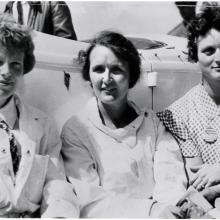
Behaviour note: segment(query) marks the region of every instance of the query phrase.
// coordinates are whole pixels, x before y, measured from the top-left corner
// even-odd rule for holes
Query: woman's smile
[[[2,80],[0,80],[0,85],[10,85],[14,83],[12,82]]]
[[[13,86],[15,82],[11,79],[12,80],[6,79],[0,79],[0,87],[12,87]]]
[[[220,66],[214,66],[210,68],[212,69],[216,70],[214,71],[220,72]]]
[[[112,87],[103,87],[102,86],[101,91],[112,92],[116,91],[116,88]]]

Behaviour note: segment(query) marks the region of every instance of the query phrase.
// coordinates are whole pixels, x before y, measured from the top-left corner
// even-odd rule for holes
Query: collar
[[[85,108],[85,110],[87,113],[87,115],[88,119],[98,126],[103,125],[105,127],[107,127],[102,124],[102,121],[99,115],[98,107],[96,98],[94,97],[92,97],[87,104]],[[144,116],[146,112],[146,110],[145,108],[141,109],[134,103],[132,101],[128,101],[128,105],[130,105],[136,112],[139,116],[142,115]],[[125,128],[129,127],[133,122],[135,122],[138,117],[135,120],[128,125],[123,128]],[[116,130],[118,129],[114,129],[112,130]]]
[[[16,105],[14,96],[12,96],[12,98],[10,100],[4,107],[0,108],[0,118],[2,118],[7,123],[11,130],[12,129],[13,129],[15,125],[15,123],[17,119],[18,118]]]
[[[114,129],[108,127],[102,124],[102,121],[99,115],[99,113],[96,98],[92,98],[89,102],[86,107],[86,112],[88,119],[96,128],[100,130],[107,135],[110,136],[119,142],[126,141],[129,146],[133,147],[136,143],[136,134],[144,120],[146,111],[145,109],[139,109],[133,102],[129,101],[128,104],[133,107],[136,112],[139,116],[129,124],[126,126],[122,128]]]
[[[193,97],[194,103],[194,104],[200,114],[205,115],[208,119],[212,120],[217,116],[219,115],[220,117],[220,109],[216,104],[214,101],[207,92],[202,84],[200,84],[195,88],[194,99]]]

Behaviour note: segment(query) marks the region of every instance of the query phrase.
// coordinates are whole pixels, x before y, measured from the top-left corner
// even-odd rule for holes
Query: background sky
[[[175,6],[173,1],[161,2],[144,1],[140,2],[134,1],[123,2],[103,1],[94,2],[90,1],[86,2],[78,2],[68,1],[67,3],[70,9],[72,16],[73,22],[78,39],[84,39],[93,37],[97,32],[104,29],[108,29],[117,30],[125,34],[141,34],[150,33],[165,34],[175,26],[182,20],[176,7]],[[2,12],[4,8],[6,2],[0,2],[0,11]]]

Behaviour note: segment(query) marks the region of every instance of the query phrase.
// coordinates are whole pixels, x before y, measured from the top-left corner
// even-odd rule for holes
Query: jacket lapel
[[[21,147],[21,155],[22,155],[18,173],[17,172],[16,183],[16,201],[17,201],[21,193],[24,186],[28,179],[33,163],[35,153],[38,151],[37,146],[38,148],[37,144],[40,143],[40,139],[42,136],[42,131],[37,121],[38,118],[34,111],[23,103],[16,97],[16,106],[18,107],[20,115],[19,116],[19,136],[18,134],[17,136],[15,132],[15,138],[18,140]]]
[[[21,148],[21,152],[22,156],[19,168],[19,170],[17,173],[16,182],[16,186],[15,188],[16,192],[15,197],[16,195],[15,201],[15,205],[21,194],[23,188],[28,179],[31,169],[32,169],[33,161],[35,153],[35,147],[36,143],[35,143],[27,137],[25,133],[23,134],[19,134],[20,137],[22,135],[23,137],[19,139],[19,143],[22,147]]]

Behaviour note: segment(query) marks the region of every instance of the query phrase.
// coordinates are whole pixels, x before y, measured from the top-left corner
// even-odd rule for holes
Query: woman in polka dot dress
[[[189,184],[192,185],[199,191],[209,200],[215,200],[220,191],[220,105],[220,6],[217,2],[207,3],[200,3],[200,11],[197,10],[197,15],[195,20],[193,20],[188,28],[189,32],[188,37],[189,59],[199,63],[203,78],[202,83],[194,87],[185,95],[163,111],[158,113],[159,117],[169,131],[171,132],[178,142],[182,152],[183,157],[186,163],[186,167],[189,179]]]

